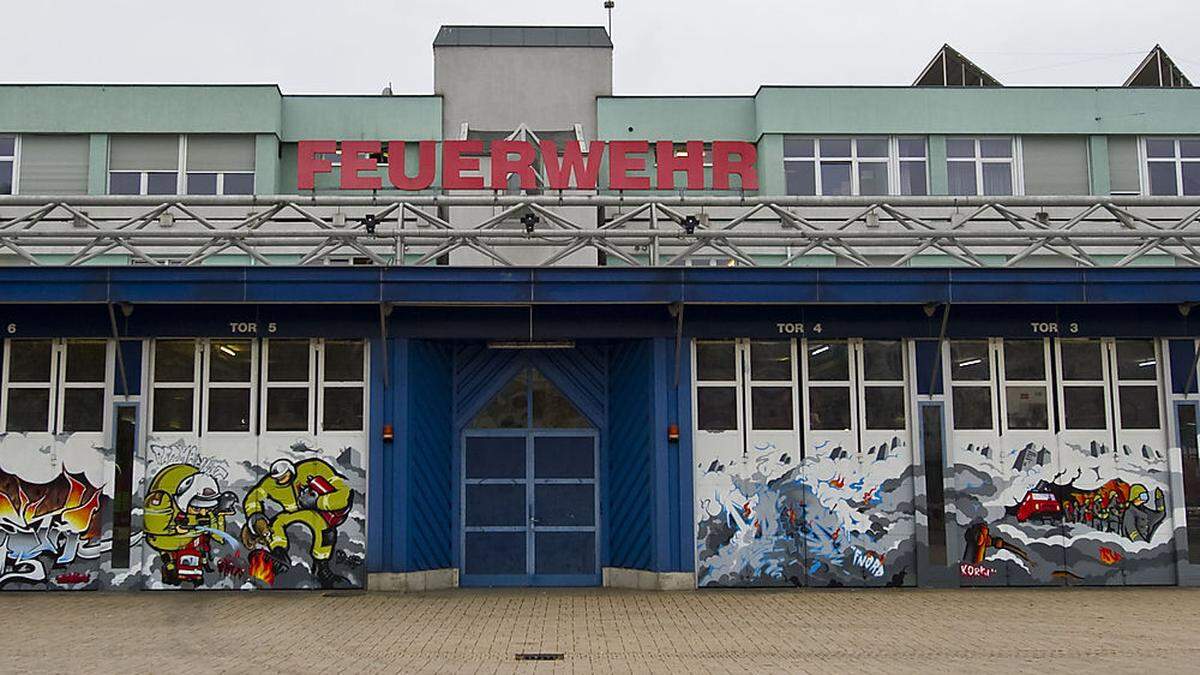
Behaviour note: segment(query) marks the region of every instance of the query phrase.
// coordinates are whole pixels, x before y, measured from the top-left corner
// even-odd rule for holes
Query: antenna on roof
[[[615,0],[605,0],[604,7],[607,11],[608,15],[608,33],[611,40],[612,34],[612,13],[615,6]]]
[[[392,96],[393,94],[392,83],[389,81],[386,87],[381,91],[381,95],[386,96]]]

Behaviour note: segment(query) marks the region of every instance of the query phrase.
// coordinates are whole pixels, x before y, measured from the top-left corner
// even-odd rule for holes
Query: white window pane
[[[982,139],[980,142],[980,153],[981,157],[990,158],[1006,158],[1012,156],[1012,145],[1010,139]]]
[[[900,180],[901,194],[923,196],[927,194],[927,183],[925,161],[901,161],[900,166]]]
[[[887,139],[857,139],[857,157],[884,158],[888,156]]]
[[[948,162],[948,190],[950,195],[961,196],[977,195],[975,168],[974,162]]]
[[[859,166],[859,180],[860,188],[859,195],[888,195],[888,174],[886,162],[861,162]]]
[[[814,153],[814,144],[813,139],[784,137],[784,157],[813,157]]]
[[[230,174],[226,173],[224,177],[223,194],[228,195],[248,195],[253,194],[254,188],[254,174]]]
[[[983,194],[988,196],[1005,195],[1013,195],[1011,164],[1005,163],[985,163],[982,168],[983,178]]]
[[[1146,151],[1148,157],[1157,158],[1175,158],[1175,144],[1174,140],[1168,139],[1146,139]]]
[[[820,152],[822,157],[850,157],[851,151],[851,143],[850,139],[824,138],[819,140],[820,146]]]
[[[898,140],[900,157],[910,158],[925,157],[926,151],[926,144],[924,138],[902,138]]]
[[[1148,162],[1150,195],[1164,195],[1169,196],[1178,194],[1178,188],[1176,178],[1175,162]]]
[[[850,162],[821,162],[821,195],[828,196],[851,195],[852,191]]]
[[[172,195],[177,193],[177,174],[173,172],[152,172],[148,174],[147,185],[147,194],[152,195]]]
[[[815,177],[814,162],[809,161],[805,162],[787,161],[785,165],[786,193],[790,195],[803,196],[811,196],[816,194],[815,187]]]
[[[140,188],[141,174],[136,172],[111,172],[109,182],[109,194],[118,195],[136,195],[140,194]]]
[[[12,194],[12,188],[13,162],[9,161],[0,162],[0,194]]]
[[[12,157],[15,153],[15,136],[0,136],[0,156],[7,157]]]
[[[1200,139],[1179,140],[1180,152],[1181,157],[1188,158],[1200,158]]]
[[[187,176],[187,194],[192,195],[217,195],[217,174],[213,173],[189,173]]]
[[[946,149],[947,157],[956,158],[973,158],[975,155],[974,141],[970,139],[948,139],[946,142]]]
[[[1182,194],[1191,196],[1200,195],[1200,162],[1182,162]]]

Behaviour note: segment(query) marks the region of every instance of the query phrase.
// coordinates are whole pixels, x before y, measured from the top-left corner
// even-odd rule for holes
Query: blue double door
[[[597,435],[594,430],[512,430],[490,429],[464,432],[461,483],[461,584],[465,586],[590,586],[600,584],[598,537],[599,508]]]

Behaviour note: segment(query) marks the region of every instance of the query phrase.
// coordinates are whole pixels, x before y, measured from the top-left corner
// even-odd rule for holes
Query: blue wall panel
[[[405,569],[410,571],[451,567],[454,532],[452,513],[452,495],[455,484],[452,471],[453,432],[453,362],[451,349],[445,345],[424,341],[409,341],[407,367],[407,399],[405,425],[406,449],[405,511],[404,527],[406,546]]]
[[[652,417],[654,389],[653,353],[651,340],[622,342],[611,350],[609,369],[609,453],[604,476],[609,507],[606,522],[609,539],[609,554],[605,566],[642,569],[651,569],[654,546],[654,530],[651,517],[656,505],[651,501],[654,450]]]

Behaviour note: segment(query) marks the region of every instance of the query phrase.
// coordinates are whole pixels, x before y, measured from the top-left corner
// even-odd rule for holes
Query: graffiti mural
[[[861,454],[839,446],[812,448],[805,459],[797,461],[790,454],[768,443],[745,451],[741,457],[701,457],[697,467],[698,541],[697,573],[699,586],[831,586],[902,585],[914,583],[914,528],[911,454],[904,440],[894,436],[891,441],[864,450]]]
[[[97,579],[97,560],[109,545],[102,533],[99,511],[108,501],[99,488],[89,483],[87,477],[64,472],[48,483],[32,483],[0,470],[0,588],[32,588],[41,587],[75,589],[94,586]]]

